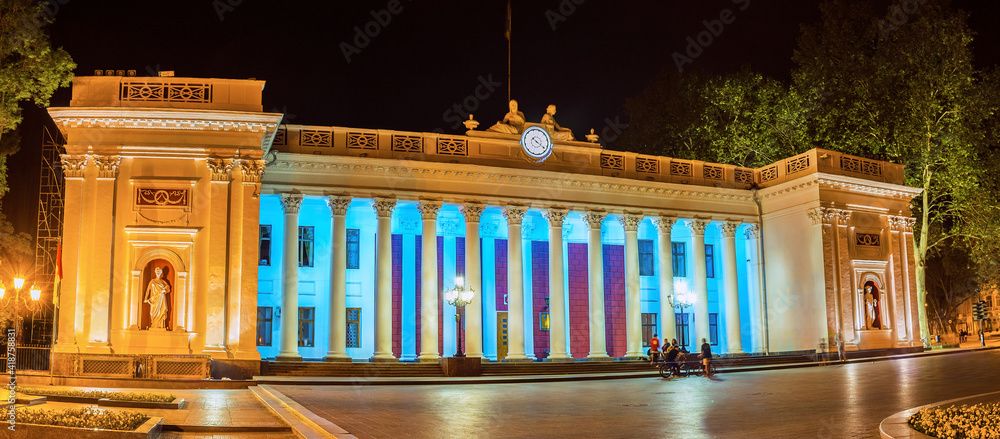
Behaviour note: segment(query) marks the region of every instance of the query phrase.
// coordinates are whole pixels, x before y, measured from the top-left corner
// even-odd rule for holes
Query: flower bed
[[[988,404],[980,404],[922,409],[915,413],[909,418],[908,422],[911,427],[920,432],[941,439],[969,439],[978,438],[982,439],[993,438],[1000,439],[1000,403],[990,403]]]
[[[88,407],[83,408],[58,410],[18,410],[16,416],[16,422],[19,423],[58,426],[78,428],[126,431],[133,431],[146,422],[150,417],[140,413],[125,411],[104,410]]]
[[[19,387],[17,391],[27,394],[45,396],[64,396],[81,398],[104,399],[119,401],[143,402],[166,403],[171,402],[175,400],[175,396],[170,394],[128,392],[120,392],[93,390],[83,390],[52,388]]]

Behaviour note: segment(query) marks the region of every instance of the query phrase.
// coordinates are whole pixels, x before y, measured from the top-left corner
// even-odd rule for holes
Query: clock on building
[[[529,157],[537,162],[543,161],[551,154],[552,148],[552,141],[550,135],[544,128],[536,126],[532,126],[525,129],[522,134],[520,142],[524,151]]]

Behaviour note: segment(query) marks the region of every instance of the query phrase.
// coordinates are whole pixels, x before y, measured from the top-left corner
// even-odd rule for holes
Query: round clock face
[[[534,126],[526,128],[521,137],[521,142],[523,149],[530,157],[538,159],[545,159],[551,152],[552,144],[551,139],[548,133],[544,128]]]

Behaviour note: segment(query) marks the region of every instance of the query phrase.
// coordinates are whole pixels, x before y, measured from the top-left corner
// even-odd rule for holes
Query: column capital
[[[724,237],[734,237],[737,230],[741,223],[740,221],[731,221],[727,220],[718,224],[719,229]]]
[[[483,204],[476,202],[465,202],[460,208],[461,213],[465,216],[466,223],[478,223],[485,208]]]
[[[756,239],[759,235],[760,229],[758,224],[754,223],[750,223],[744,230],[744,235],[746,240]]]
[[[564,208],[550,208],[543,212],[543,217],[548,221],[550,227],[562,227],[565,219],[568,215],[568,210]]]
[[[260,183],[262,175],[265,169],[266,162],[263,160],[240,160],[239,162],[243,175],[243,182],[248,183]]]
[[[912,228],[916,221],[916,219],[911,217],[899,216],[888,216],[888,223],[889,221],[890,230],[895,231],[912,232]]]
[[[346,215],[346,213],[352,200],[352,196],[338,196],[332,195],[327,197],[327,202],[333,216],[342,216]]]
[[[287,214],[298,214],[303,200],[303,194],[282,193],[280,201],[284,211]]]
[[[372,200],[372,206],[378,218],[391,218],[394,209],[397,201],[395,198],[377,197]]]
[[[520,225],[527,210],[527,206],[510,204],[504,207],[501,211],[502,215],[506,218],[509,225]]]
[[[65,178],[83,178],[88,160],[88,156],[76,156],[65,154],[63,154],[60,161],[62,165],[63,173]]]
[[[618,219],[624,228],[625,232],[634,232],[638,231],[638,226],[641,222],[644,216],[640,213],[632,213],[626,212],[623,214],[618,216]]]
[[[841,225],[848,226],[852,213],[850,210],[839,209],[830,207],[817,207],[807,211],[807,215],[812,221],[813,225],[817,225],[821,224],[826,225]]]
[[[698,236],[703,236],[706,228],[710,221],[708,220],[695,218],[691,220],[685,221],[687,226],[691,231],[693,235]]]
[[[225,182],[231,180],[231,172],[236,164],[236,161],[230,159],[212,158],[206,159],[206,165],[210,171],[212,176],[212,181],[220,181]]]
[[[421,214],[422,219],[427,220],[436,220],[438,213],[442,206],[442,202],[435,200],[420,200],[418,204],[417,209]]]
[[[659,232],[670,232],[673,226],[677,221],[677,217],[671,216],[661,216],[653,219],[653,223],[656,227]]]
[[[586,211],[582,216],[583,221],[588,224],[590,229],[600,229],[607,214],[606,212],[602,211]]]
[[[120,156],[99,156],[94,156],[95,164],[99,170],[98,178],[109,178],[113,179],[117,176],[118,170],[120,164],[121,158]]]

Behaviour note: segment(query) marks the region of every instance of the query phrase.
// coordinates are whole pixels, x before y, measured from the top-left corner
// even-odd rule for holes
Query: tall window
[[[711,345],[718,345],[718,313],[709,313],[709,325],[710,341],[709,339]]]
[[[679,345],[686,348],[690,345],[689,340],[689,313],[675,313],[676,323],[676,331]]]
[[[643,347],[649,347],[652,335],[657,333],[656,327],[657,327],[657,313],[642,313],[641,315],[642,333]]]
[[[299,253],[298,264],[301,267],[313,267],[313,247],[314,227],[310,226],[300,226],[298,230],[298,255]]]
[[[347,345],[348,348],[360,348],[360,328],[361,308],[347,308],[347,329],[346,333]]]
[[[686,267],[685,244],[682,242],[671,242],[672,252],[673,275],[676,277],[682,277],[686,276]]]
[[[359,229],[346,229],[347,261],[347,269],[359,269],[359,258],[360,244]]]
[[[314,331],[315,327],[314,322],[315,312],[313,307],[300,307],[298,310],[298,330],[299,332],[298,347],[314,347]]]
[[[706,264],[706,268],[707,278],[714,278],[714,249],[713,245],[709,245],[705,245]]]
[[[654,265],[653,240],[638,240],[638,250],[639,254],[638,259],[640,276],[654,276]]]
[[[259,233],[259,266],[269,266],[271,261],[271,225],[261,225]]]
[[[257,312],[257,346],[271,346],[273,315],[272,316],[273,308],[271,307],[258,307]]]

